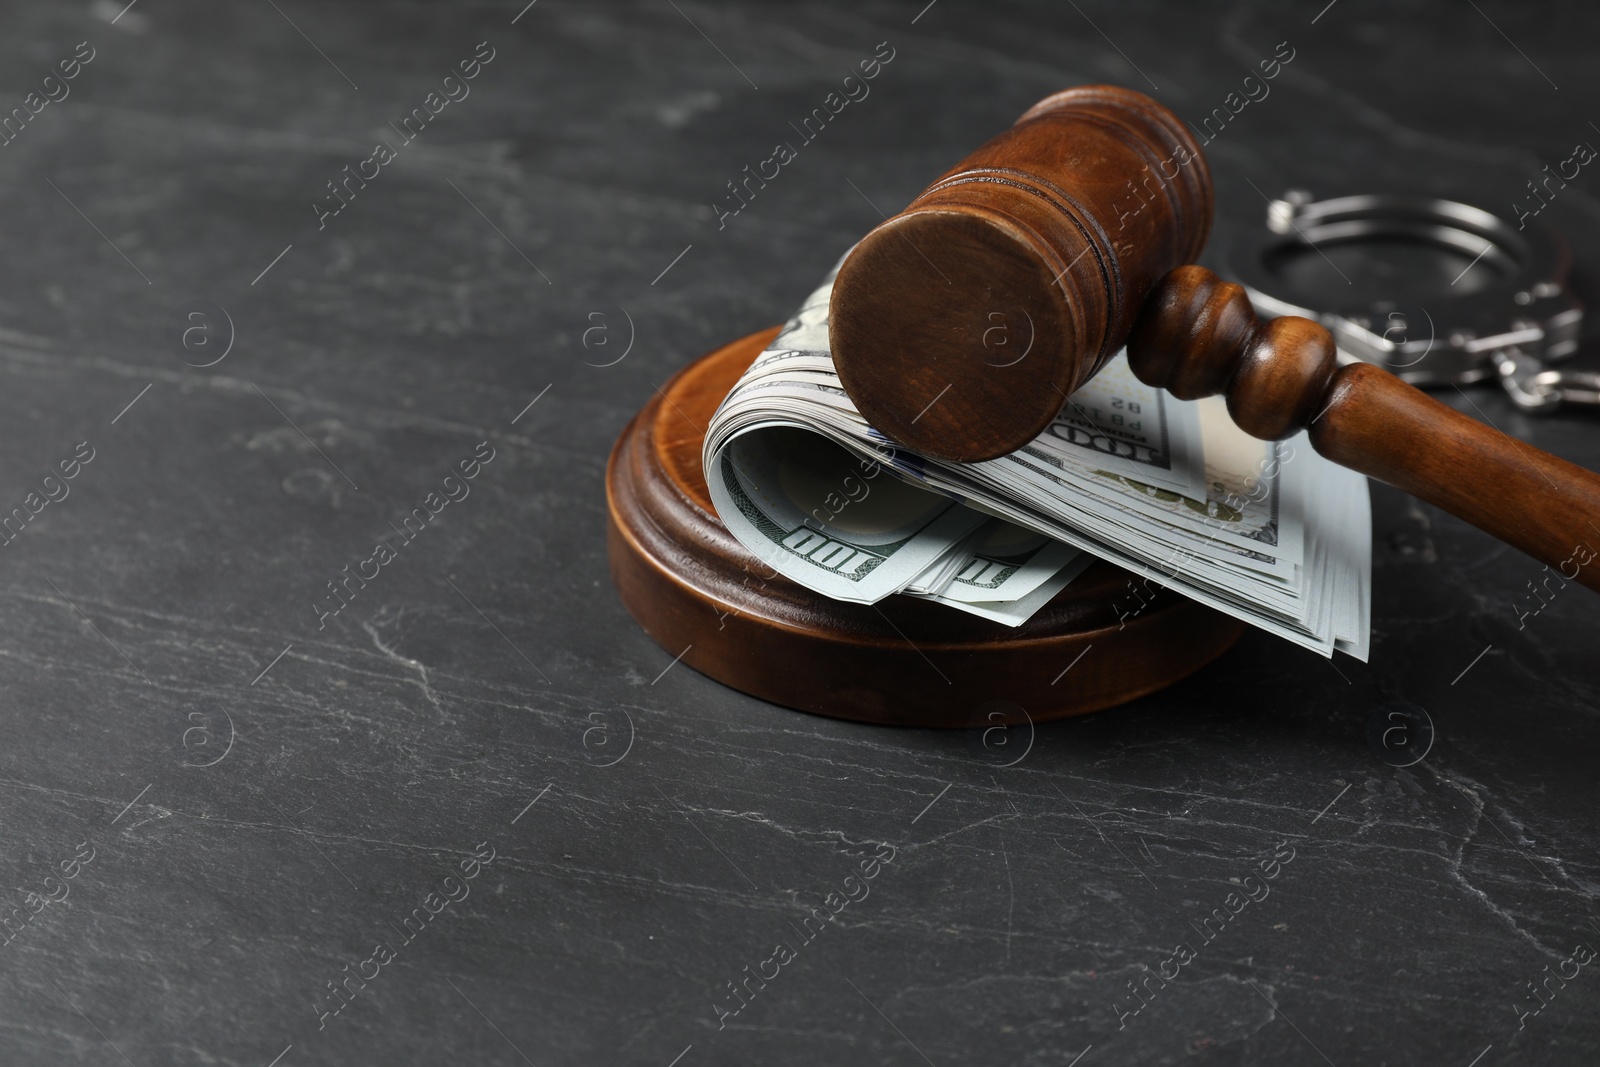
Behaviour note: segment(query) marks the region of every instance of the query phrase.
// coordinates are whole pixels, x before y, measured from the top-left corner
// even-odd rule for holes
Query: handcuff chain
[[[1492,353],[1491,357],[1499,373],[1501,383],[1510,398],[1523,410],[1539,414],[1551,413],[1565,403],[1600,407],[1600,372],[1549,368],[1540,360],[1516,347],[1509,347]]]

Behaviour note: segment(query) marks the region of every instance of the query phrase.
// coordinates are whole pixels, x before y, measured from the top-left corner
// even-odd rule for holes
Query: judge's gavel
[[[959,461],[992,459],[1021,448],[1046,428],[1077,389],[1126,343],[1130,368],[1141,381],[1188,400],[1223,393],[1234,422],[1255,437],[1280,440],[1307,428],[1315,450],[1333,461],[1417,495],[1600,592],[1600,477],[1464,416],[1371,364],[1338,365],[1331,333],[1304,317],[1258,321],[1243,289],[1194,264],[1209,232],[1213,206],[1211,178],[1198,146],[1175,115],[1143,94],[1115,87],[1088,85],[1045,98],[864,238],[838,270],[830,302],[830,346],[844,387],[866,420],[896,443],[934,457]]]

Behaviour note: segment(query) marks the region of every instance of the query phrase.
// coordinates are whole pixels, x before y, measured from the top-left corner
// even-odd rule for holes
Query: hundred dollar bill
[[[840,384],[828,347],[829,276],[735,385],[709,424],[702,460],[719,514],[742,544],[794,579],[830,596],[865,602],[901,590],[1016,625],[1097,556],[1133,572],[1134,581],[1159,584],[1326,655],[1336,647],[1364,657],[1370,637],[1370,514],[1365,479],[1321,459],[1302,437],[1274,444],[1257,441],[1236,428],[1220,401],[1183,402],[1136,382],[1120,355],[1071,400],[1045,433],[1012,455],[978,463],[948,463],[895,447],[863,419]],[[879,494],[877,503],[848,517],[870,471],[872,492],[894,480],[938,497]],[[981,546],[986,515],[1019,529],[1016,552]],[[1149,596],[1131,595],[1118,614],[1135,615]],[[1003,583],[986,585],[1015,563]]]
[[[743,434],[722,451],[708,481],[713,503],[730,532],[772,568],[803,585],[838,600],[872,604],[901,589],[987,519],[982,513],[960,505],[946,497],[884,474],[874,461],[864,461],[837,445],[803,429],[774,424],[759,433]]]
[[[1064,408],[1040,438],[1028,447],[1048,457],[1065,453],[1058,443],[1070,446],[1075,457],[1093,457],[1096,469],[1191,498],[1203,496],[1205,487],[1204,468],[1198,445],[1201,437],[1195,406],[1173,400],[1165,392],[1143,384],[1132,373],[1120,353],[1068,399]]]
[[[1287,579],[1303,560],[1303,501],[1296,491],[1285,496],[1279,468],[1295,455],[1295,445],[1250,439],[1232,423],[1223,404],[1212,399],[1198,402],[1206,443],[1206,485],[1193,497],[1100,471],[1090,478],[1029,446],[1007,458],[1007,471],[996,480],[1010,491],[1035,500],[1056,499],[1062,508],[1098,508],[1123,526],[1157,537],[1170,536],[1174,530],[1185,530],[1206,541],[1234,548],[1233,561],[1247,568]]]
[[[970,566],[979,543],[984,539],[990,524],[1001,520],[989,520],[954,544],[938,559],[899,591],[906,593],[936,594],[945,589],[958,574]]]
[[[977,533],[975,542],[969,542],[959,569],[946,585],[929,591],[945,601],[968,603],[1006,602],[1020,600],[1061,572],[1070,563],[1084,554],[1068,545],[1001,519],[993,519]],[[1091,557],[1084,557],[1083,566],[1093,561]]]
[[[1025,595],[1015,600],[997,601],[958,600],[939,594],[909,594],[930,600],[1013,627],[1019,626],[1025,622],[1095,561],[1094,557],[1086,553],[1077,553],[1073,559]]]

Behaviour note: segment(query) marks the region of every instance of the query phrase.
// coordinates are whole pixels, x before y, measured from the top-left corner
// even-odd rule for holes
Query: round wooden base
[[[1021,627],[1012,628],[930,602],[894,595],[873,606],[835,602],[777,575],[741,546],[717,519],[700,463],[708,420],[736,380],[777,332],[774,328],[731,343],[685,368],[652,398],[621,433],[608,463],[608,544],[612,576],[625,606],[663,650],[719,682],[774,703],[823,715],[878,723],[932,727],[992,726],[1004,722],[1040,722],[1120,704],[1175,682],[1214,659],[1238,639],[1245,625],[1164,590],[1135,596],[1128,572],[1098,562]]]

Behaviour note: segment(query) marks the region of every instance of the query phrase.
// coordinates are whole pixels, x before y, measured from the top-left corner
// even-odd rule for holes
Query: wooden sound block
[[[700,461],[708,421],[735,382],[776,334],[776,327],[735,341],[683,369],[624,428],[608,461],[608,546],[613,579],[627,609],[667,653],[724,684],[774,703],[823,715],[876,723],[931,727],[993,726],[1001,722],[1044,721],[1114,706],[1171,684],[1216,658],[1238,639],[1246,625],[1181,597],[1149,587],[1107,563],[1096,563],[1021,627],[1013,628],[930,602],[897,595],[871,606],[833,601],[774,573],[743,547],[716,518]]]

